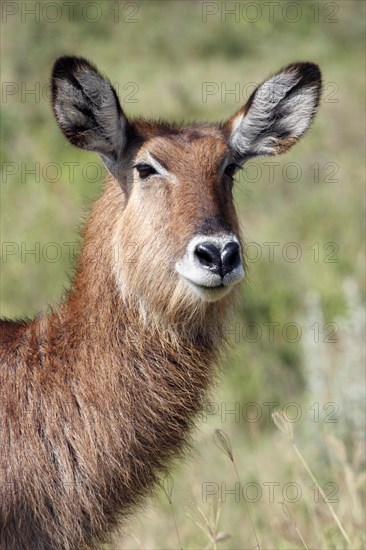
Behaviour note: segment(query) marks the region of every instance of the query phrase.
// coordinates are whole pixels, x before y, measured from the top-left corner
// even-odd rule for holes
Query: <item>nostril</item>
[[[202,267],[218,275],[222,278],[227,274],[231,272],[241,264],[240,246],[239,243],[235,241],[231,241],[222,246],[220,242],[217,243],[209,240],[199,243],[194,250],[194,255]]]
[[[221,259],[220,250],[212,243],[208,242],[205,242],[198,244],[195,250],[195,254],[202,266],[206,267],[213,271],[218,272],[221,270]]]
[[[223,249],[221,254],[221,258],[223,269],[224,274],[229,273],[239,265],[241,260],[240,257],[240,245],[236,242],[232,241],[232,242],[227,243]]]

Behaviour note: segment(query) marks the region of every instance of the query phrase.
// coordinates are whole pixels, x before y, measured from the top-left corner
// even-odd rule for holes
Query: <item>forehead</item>
[[[223,131],[219,126],[211,124],[193,124],[185,126],[171,125],[164,123],[156,123],[144,121],[138,121],[135,125],[139,135],[142,139],[142,143],[137,156],[141,156],[144,152],[148,152],[167,166],[177,163],[209,163],[214,167],[222,161],[229,151],[229,147]]]

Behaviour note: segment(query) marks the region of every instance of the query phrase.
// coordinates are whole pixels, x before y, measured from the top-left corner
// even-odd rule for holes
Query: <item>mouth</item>
[[[231,291],[233,285],[229,284],[225,285],[222,281],[220,284],[207,286],[207,285],[199,284],[184,276],[182,277],[194,293],[198,297],[207,302],[215,302],[221,299]]]

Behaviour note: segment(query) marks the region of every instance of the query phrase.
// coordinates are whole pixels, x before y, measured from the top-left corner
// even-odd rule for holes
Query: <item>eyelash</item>
[[[146,163],[139,163],[134,166],[138,173],[140,178],[143,180],[147,178],[152,175],[157,174],[157,171],[150,165]],[[231,179],[233,179],[237,170],[241,169],[241,166],[235,163],[230,163],[225,167],[224,174],[226,175]]]
[[[138,172],[140,178],[142,179],[146,179],[150,176],[156,174],[157,174],[157,172],[151,165],[144,163],[139,163],[141,164],[136,164],[134,167]]]

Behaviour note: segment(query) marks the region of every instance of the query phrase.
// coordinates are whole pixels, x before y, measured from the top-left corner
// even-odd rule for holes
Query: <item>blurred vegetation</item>
[[[336,507],[355,548],[364,548],[362,513],[364,453],[362,443],[364,435],[346,429],[355,403],[346,396],[341,406],[352,409],[345,415],[339,409],[339,423],[314,422],[309,406],[317,401],[324,417],[323,405],[341,398],[323,390],[337,380],[325,365],[344,371],[362,388],[365,381],[361,365],[363,345],[353,329],[345,335],[345,326],[356,318],[355,306],[364,303],[364,102],[364,37],[365,3],[357,1],[325,2],[274,2],[270,18],[269,3],[226,2],[79,2],[70,23],[66,4],[59,0],[59,21],[48,2],[17,2],[19,12],[4,19],[1,41],[2,88],[1,117],[2,169],[1,198],[1,315],[10,317],[31,316],[59,300],[73,270],[69,243],[78,242],[78,228],[87,214],[89,203],[99,194],[104,170],[99,160],[68,145],[53,121],[49,99],[49,74],[56,57],[66,54],[82,55],[93,61],[117,86],[126,114],[175,120],[225,120],[246,101],[251,83],[259,83],[270,73],[295,60],[309,60],[319,63],[324,77],[324,93],[317,119],[307,136],[284,157],[251,161],[238,177],[235,196],[246,242],[259,244],[262,256],[256,260],[256,246],[248,246],[249,273],[235,317],[228,326],[230,353],[223,367],[222,381],[213,398],[219,411],[200,425],[195,454],[189,465],[180,465],[174,473],[173,505],[183,547],[253,548],[255,544],[246,507],[228,495],[222,506],[218,541],[214,544],[187,514],[198,513],[196,503],[208,515],[210,501],[202,502],[202,482],[212,481],[232,488],[236,478],[229,460],[212,442],[214,427],[229,433],[243,483],[298,482],[305,493],[299,502],[289,504],[294,520],[280,507],[281,494],[271,503],[267,496],[250,505],[261,548],[304,548],[298,530],[310,548],[344,548],[348,547],[324,503],[315,501],[308,475],[266,413],[255,423],[223,414],[222,402],[228,409],[254,402],[267,412],[265,402],[300,403],[303,415],[295,430],[321,484],[334,481],[339,489]],[[170,508],[164,492],[140,518],[132,522],[127,540],[115,542],[114,548],[166,548],[179,547]],[[314,333],[313,323],[319,323],[321,347],[305,345]],[[323,343],[331,331],[325,323],[336,323],[336,343]],[[353,284],[357,298],[350,307],[344,287]],[[295,243],[302,256],[297,262],[285,260],[297,251],[287,243]],[[204,98],[204,83],[214,83],[216,92]],[[314,378],[324,371],[322,390],[315,390]],[[39,16],[27,14],[23,8],[38,4]],[[308,304],[315,296],[318,314],[310,314]],[[303,330],[299,340],[293,331],[297,325]],[[356,329],[365,321],[362,314],[357,318]],[[268,243],[276,243],[272,259]],[[348,353],[339,353],[346,340]],[[74,178],[70,176],[70,162],[74,163]],[[95,163],[85,173],[85,163]],[[273,338],[269,338],[269,323],[273,328]]]

